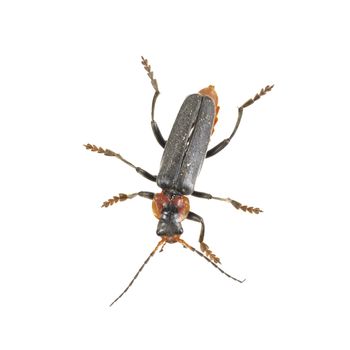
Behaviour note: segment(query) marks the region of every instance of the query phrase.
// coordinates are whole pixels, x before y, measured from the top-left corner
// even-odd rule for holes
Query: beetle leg
[[[151,124],[152,130],[156,139],[163,149],[165,146],[166,142],[164,138],[161,133],[156,121],[154,119],[154,114],[156,101],[160,93],[158,86],[157,80],[155,79],[153,74],[154,74],[149,63],[148,64],[148,60],[141,56],[142,60],[141,62],[149,77],[151,81],[152,87],[154,88],[155,92],[152,100],[151,119]]]
[[[112,156],[117,158],[136,170],[137,174],[138,173],[147,179],[151,181],[156,182],[156,176],[151,174],[143,169],[139,167],[137,167],[128,161],[119,154],[112,151],[108,149],[104,149],[95,145],[89,144],[85,144],[87,145],[84,145],[86,149],[91,151],[103,154],[107,156]]]
[[[206,199],[213,199],[217,200],[224,201],[233,205],[236,209],[245,211],[246,212],[258,214],[264,211],[259,208],[254,207],[245,205],[243,205],[239,202],[229,198],[225,198],[213,196],[211,194],[197,191],[193,191],[192,196],[193,196]]]
[[[208,151],[207,150],[206,158],[208,158],[218,153],[226,147],[229,143],[235,134],[240,124],[243,114],[243,109],[251,105],[256,101],[262,96],[266,94],[267,92],[271,91],[274,85],[267,85],[266,87],[261,89],[259,93],[258,93],[252,98],[246,101],[243,105],[238,108],[238,117],[234,128],[233,131],[230,136],[226,139],[225,139],[215,146]]]
[[[119,196],[114,196],[103,203],[101,207],[108,207],[120,201],[125,201],[125,200],[134,198],[137,196],[153,200],[154,194],[153,192],[141,191],[139,192],[138,192],[130,194],[126,194],[120,193]]]
[[[199,243],[202,243],[204,239],[205,227],[204,221],[202,217],[201,217],[197,214],[194,213],[190,211],[187,217],[187,219],[198,222],[201,224],[201,227],[199,239]]]
[[[182,239],[178,237],[177,239],[177,243],[178,242],[184,246],[184,247],[189,249],[192,251],[197,253],[197,254],[205,259],[213,265],[217,269],[228,277],[240,283],[242,283],[246,280],[240,280],[230,275],[220,268],[215,262],[210,259],[204,254],[203,254],[199,251],[190,245]]]
[[[190,211],[187,217],[187,219],[197,222],[201,224],[200,236],[199,237],[200,248],[203,253],[211,260],[216,263],[221,263],[219,257],[218,257],[211,251],[206,243],[204,243],[204,239],[205,227],[203,218],[197,214],[194,213]]]

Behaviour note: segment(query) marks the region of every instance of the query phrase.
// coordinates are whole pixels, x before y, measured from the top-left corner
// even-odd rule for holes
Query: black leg
[[[238,209],[242,210],[246,212],[258,214],[263,211],[261,209],[253,207],[248,207],[247,205],[243,205],[240,203],[232,199],[213,196],[211,194],[197,191],[194,191],[191,195],[200,198],[209,199],[213,199],[217,200],[224,201],[231,204],[237,209]]]
[[[215,146],[208,151],[207,150],[206,158],[208,158],[218,153],[226,147],[229,143],[235,134],[240,124],[243,114],[243,109],[251,105],[256,101],[262,96],[266,94],[267,92],[271,91],[274,85],[269,86],[268,84],[265,88],[261,89],[259,93],[258,93],[252,98],[245,102],[242,106],[238,108],[238,117],[233,131],[230,136],[226,139],[225,139]]]
[[[152,200],[154,196],[154,194],[153,192],[141,191],[139,192],[138,192],[130,194],[126,194],[120,193],[119,196],[114,196],[103,203],[101,207],[108,207],[120,201],[126,201],[124,200],[135,198],[136,196],[140,196],[147,199],[151,199]]]
[[[152,87],[154,88],[155,92],[152,102],[151,119],[151,126],[155,137],[158,142],[161,146],[163,149],[165,146],[166,142],[162,135],[157,123],[154,119],[154,114],[156,101],[160,93],[159,89],[158,88],[157,80],[153,77],[153,72],[151,71],[151,67],[149,63],[148,64],[148,60],[141,56],[142,60],[141,62],[147,72],[149,77],[151,81]]]
[[[136,170],[137,174],[138,173],[147,179],[151,181],[156,182],[156,176],[149,173],[143,169],[139,167],[137,167],[125,159],[119,154],[112,151],[108,149],[104,149],[95,145],[89,144],[85,144],[87,145],[84,145],[86,149],[91,151],[103,154],[107,156],[112,156],[117,158]]]
[[[201,250],[208,258],[216,263],[220,263],[220,258],[215,255],[209,248],[208,246],[204,241],[205,227],[203,218],[197,214],[194,213],[190,211],[187,217],[187,219],[197,222],[201,224],[200,236],[199,237],[200,248]]]
[[[201,224],[201,227],[199,239],[199,243],[202,243],[204,239],[205,230],[205,226],[203,218],[199,216],[200,215],[194,213],[190,211],[187,217],[187,219],[198,222]]]

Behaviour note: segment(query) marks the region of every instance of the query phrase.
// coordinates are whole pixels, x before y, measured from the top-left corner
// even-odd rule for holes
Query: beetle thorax
[[[165,191],[156,194],[155,195],[152,202],[152,207],[153,213],[158,220],[157,235],[162,236],[168,236],[167,242],[172,243],[177,242],[175,238],[182,234],[183,231],[181,223],[186,218],[188,214],[190,209],[189,200],[186,196],[180,195]]]

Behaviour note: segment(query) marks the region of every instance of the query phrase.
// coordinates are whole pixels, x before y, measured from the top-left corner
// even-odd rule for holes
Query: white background
[[[349,19],[346,1],[175,1],[2,1],[0,9],[0,138],[1,148],[0,345],[1,349],[251,349],[349,349],[349,161]],[[248,278],[244,284],[234,283],[196,255],[178,245],[169,245],[152,259],[127,294],[112,309],[107,306],[121,292],[158,241],[155,231],[157,222],[152,215],[150,201],[140,198],[105,209],[99,209],[101,202],[120,192],[127,193],[142,190],[157,191],[157,187],[119,161],[86,151],[81,145],[88,142],[112,149],[152,173],[157,173],[162,150],[153,137],[150,126],[150,104],[154,91],[139,61],[142,54],[150,60],[161,90],[155,116],[166,137],[185,96],[214,83],[220,98],[221,111],[212,144],[216,144],[230,133],[235,121],[237,107],[265,85],[275,83],[275,89],[246,111],[239,131],[229,146],[220,154],[206,161],[196,188],[263,208],[265,212],[258,216],[241,212],[224,203],[192,198],[192,210],[202,215],[206,223],[206,242],[221,257],[224,269],[238,278]],[[183,238],[198,248],[199,224],[185,221]]]

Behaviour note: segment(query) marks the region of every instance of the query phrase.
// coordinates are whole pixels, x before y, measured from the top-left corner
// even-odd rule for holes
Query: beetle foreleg
[[[203,218],[196,214],[190,211],[187,217],[187,219],[198,222],[201,224],[201,229],[199,238],[200,248],[201,250],[208,258],[216,263],[221,263],[219,257],[218,257],[211,251],[206,243],[204,243],[204,239],[205,227]]]
[[[137,167],[128,161],[119,154],[112,151],[108,149],[104,149],[95,145],[89,144],[85,144],[87,145],[84,145],[86,149],[91,151],[103,154],[106,156],[112,156],[117,158],[136,170],[137,174],[138,173],[149,180],[155,182],[156,180],[156,176],[151,174],[143,169],[139,167]]]
[[[194,252],[195,252],[200,256],[207,260],[209,262],[221,272],[227,276],[228,277],[240,283],[242,283],[246,280],[240,280],[230,275],[223,270],[205,255],[191,246],[186,242],[180,238],[177,238],[177,242],[181,243],[184,247],[189,249]]]
[[[264,211],[259,208],[253,207],[251,206],[243,205],[239,202],[229,198],[225,198],[213,196],[211,194],[197,191],[194,191],[191,195],[200,198],[209,199],[213,199],[217,200],[224,201],[231,204],[237,209],[242,210],[246,212],[258,214]]]
[[[206,155],[206,159],[218,153],[226,147],[229,143],[235,134],[240,124],[243,114],[243,109],[251,105],[256,101],[262,96],[266,94],[267,92],[271,91],[274,85],[267,85],[266,87],[261,89],[259,93],[258,93],[252,98],[248,100],[242,105],[238,108],[238,117],[233,131],[230,136],[226,139],[225,139],[215,146],[208,151]]]

